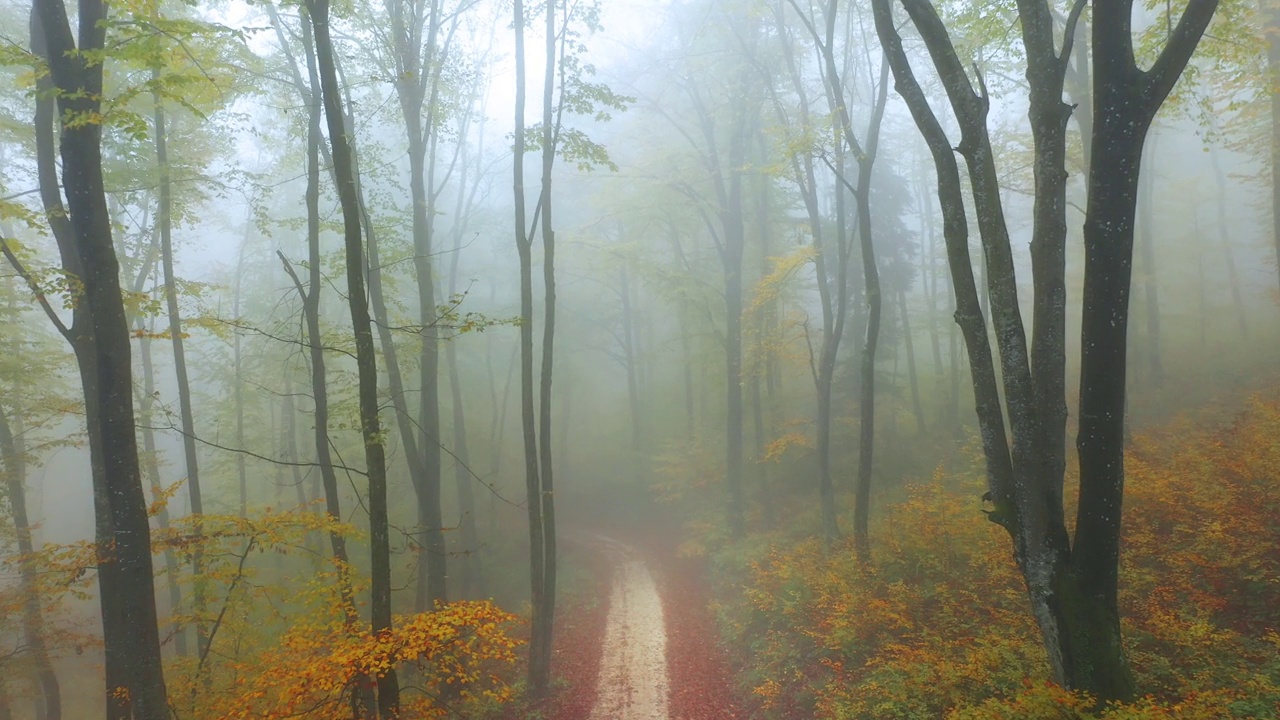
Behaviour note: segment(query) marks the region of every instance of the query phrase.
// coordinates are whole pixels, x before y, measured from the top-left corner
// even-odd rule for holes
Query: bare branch
[[[56,313],[33,278],[13,252],[9,245],[10,240],[0,236],[0,249],[10,264],[29,287],[38,302],[56,329],[69,343],[73,341],[70,331]]]

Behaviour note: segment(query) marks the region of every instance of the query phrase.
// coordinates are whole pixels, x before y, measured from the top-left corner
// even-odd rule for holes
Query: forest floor
[[[576,547],[589,565],[595,582],[596,599],[581,598],[558,614],[554,673],[559,679],[551,698],[537,710],[548,720],[724,720],[748,717],[734,696],[727,654],[722,649],[709,605],[710,589],[701,563],[678,557],[670,537],[630,536],[614,527],[608,535],[584,530],[564,533],[565,543]]]

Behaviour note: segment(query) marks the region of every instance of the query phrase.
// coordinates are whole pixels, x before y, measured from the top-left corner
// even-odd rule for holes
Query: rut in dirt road
[[[642,558],[626,545],[598,537],[597,542],[617,558],[606,628],[596,702],[590,720],[668,720],[668,688],[666,636],[662,603],[652,575]]]

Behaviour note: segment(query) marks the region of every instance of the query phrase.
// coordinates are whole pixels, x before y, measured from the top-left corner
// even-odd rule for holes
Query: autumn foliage
[[[211,601],[201,615],[177,616],[176,622],[204,626],[211,650],[203,656],[174,657],[167,670],[171,702],[184,718],[222,720],[273,718],[339,719],[352,718],[352,696],[393,667],[411,682],[402,700],[402,715],[407,718],[443,717],[449,709],[506,700],[509,691],[502,678],[516,659],[517,642],[507,633],[517,619],[488,602],[454,602],[430,612],[397,617],[388,632],[372,634],[357,600],[366,590],[357,572],[309,550],[315,536],[336,533],[355,538],[358,531],[323,514],[297,510],[265,514],[259,517],[203,516],[196,527],[191,517],[157,536],[157,544],[190,554],[198,544],[210,562],[199,581]],[[290,572],[289,556],[311,557],[308,568]]]
[[[1280,526],[1280,395],[1252,396],[1243,412],[1229,422],[1184,418],[1135,437],[1128,453],[1121,604],[1128,655],[1144,697],[1131,705],[1096,708],[1092,699],[1052,685],[1043,649],[1003,530],[980,515],[983,487],[980,458],[969,458],[965,472],[939,470],[929,482],[907,486],[878,520],[872,563],[860,566],[848,541],[827,548],[820,540],[776,533],[764,544],[722,550],[713,558],[721,569],[721,624],[740,657],[739,680],[766,717],[1014,719],[1037,718],[1200,719],[1280,717]]]

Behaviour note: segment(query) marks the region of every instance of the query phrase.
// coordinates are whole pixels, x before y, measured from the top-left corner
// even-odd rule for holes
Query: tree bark
[[[539,450],[534,398],[533,359],[532,239],[527,230],[524,178],[525,132],[524,117],[526,93],[524,41],[525,18],[523,0],[513,0],[516,75],[513,174],[515,236],[520,266],[521,321],[520,330],[521,410],[525,459],[526,497],[530,539],[530,568],[532,616],[527,673],[527,680],[532,696],[544,696],[549,686],[549,668],[543,665],[544,645],[549,646],[549,639],[545,634],[547,628],[542,619],[547,613],[545,536],[542,504],[544,497],[538,454]]]
[[[372,630],[376,635],[391,630],[391,578],[385,456],[378,408],[377,371],[372,327],[365,287],[365,264],[359,203],[352,164],[352,153],[345,123],[329,25],[329,0],[309,0],[307,4],[314,35],[316,61],[329,133],[334,172],[343,218],[349,306],[356,345],[359,391],[360,418],[368,478],[368,501],[370,524],[372,598],[371,602]],[[393,665],[376,678],[379,715],[384,718],[395,718],[399,712],[399,688],[396,671]]]
[[[814,378],[816,399],[815,442],[818,465],[818,485],[823,537],[828,544],[840,536],[831,465],[832,397],[835,365],[846,322],[848,307],[849,250],[845,241],[844,189],[837,186],[836,212],[838,228],[834,250],[834,273],[828,263],[833,258],[818,200],[818,190],[813,154],[792,155],[792,170],[806,210],[814,251],[815,273],[822,317],[822,336]],[[779,32],[783,52],[793,87],[798,97],[798,114],[801,128],[811,128],[808,93],[794,56],[794,51],[787,32]],[[780,1],[774,8],[779,29],[786,28]],[[782,103],[773,97],[780,122],[784,120]],[[838,162],[845,156],[839,151]],[[836,286],[834,294],[831,287],[833,280]]]
[[[154,112],[153,117],[155,153],[159,175],[156,221],[160,239],[160,248],[170,340],[172,345],[182,428],[184,461],[195,540],[192,555],[193,597],[198,656],[205,655],[209,641],[203,617],[206,608],[203,593],[203,551],[200,539],[203,508],[192,401],[187,369],[182,326],[174,267],[172,240],[172,195],[167,143],[167,126],[164,108],[158,93],[153,93]],[[152,69],[152,81],[160,78],[160,69]],[[239,388],[239,375],[237,371],[235,381]],[[238,349],[239,334],[234,340]],[[243,464],[243,456],[238,456],[238,461]]]
[[[556,320],[555,239],[552,219],[553,215],[552,174],[556,149],[557,124],[553,122],[557,54],[556,1],[550,0],[546,6],[544,94],[543,99],[541,198],[541,235],[543,243],[543,279],[544,287],[543,330],[540,381],[539,449],[544,563],[543,594],[545,603],[541,617],[535,617],[534,622],[542,624],[540,652],[536,679],[543,688],[550,682],[553,626],[556,600],[557,552],[552,453],[552,396],[555,324]],[[569,16],[566,9],[565,20],[567,26]]]
[[[138,420],[143,439],[142,467],[154,500],[163,494],[152,414],[155,398],[154,368],[151,352],[151,339],[147,336],[150,331],[139,319],[135,319],[135,328],[141,334],[139,345],[143,378],[142,392],[138,401],[139,413]],[[177,581],[178,565],[172,547],[165,547],[163,555],[166,568],[166,584],[170,606],[170,613],[177,613],[181,607],[182,595]],[[186,628],[175,623],[173,629],[176,655],[186,657],[189,651]],[[158,526],[163,530],[167,530],[171,524],[166,502],[158,511],[156,517]]]
[[[108,719],[166,720],[169,714],[159,646],[148,519],[138,457],[132,389],[130,340],[102,175],[101,124],[84,120],[100,115],[104,65],[86,60],[104,48],[107,8],[100,0],[85,0],[79,4],[80,45],[74,41],[65,5],[59,0],[37,0],[33,7],[32,50],[47,60],[60,114],[63,189],[67,197],[66,222],[52,222],[64,270],[80,279],[82,288],[70,328],[61,328],[75,352],[83,386],[94,490],[96,535],[99,542],[99,582],[106,662],[106,702]],[[40,154],[41,194],[50,215],[61,210],[52,155],[52,108],[47,101],[38,103],[36,122]]]
[[[1270,105],[1271,135],[1270,141],[1271,159],[1271,198],[1273,242],[1275,247],[1278,271],[1280,271],[1280,6],[1273,0],[1259,0],[1263,17],[1263,33],[1267,43],[1267,70]]]
[[[1151,382],[1156,388],[1162,386],[1164,377],[1161,349],[1161,322],[1159,288],[1156,278],[1157,269],[1154,247],[1154,196],[1153,189],[1155,178],[1154,168],[1148,163],[1147,170],[1140,175],[1137,202],[1137,211],[1140,217],[1137,227],[1139,235],[1139,254],[1143,291],[1143,302],[1145,313],[1145,346],[1139,358],[1145,355],[1146,369],[1150,372]],[[1147,154],[1148,162],[1153,157],[1157,138],[1153,135],[1150,139]]]
[[[1230,196],[1227,189],[1226,178],[1219,161],[1219,151],[1215,148],[1210,150],[1210,159],[1214,173],[1217,192],[1216,202],[1218,235],[1227,276],[1227,283],[1230,291],[1239,329],[1242,339],[1248,339],[1249,333],[1247,316],[1238,269],[1236,264],[1230,230],[1230,217],[1227,206]]]
[[[864,140],[860,142],[853,128],[844,97],[845,88],[835,61],[834,47],[837,0],[829,0],[825,16],[826,39],[823,44],[814,33],[825,61],[827,89],[844,145],[853,155],[858,167],[856,186],[850,184],[839,169],[837,180],[855,196],[857,215],[857,232],[860,248],[867,310],[864,343],[860,359],[860,431],[858,474],[855,490],[854,535],[855,551],[861,561],[866,562],[870,555],[869,524],[870,494],[873,466],[875,415],[875,361],[882,315],[882,292],[874,245],[870,201],[872,172],[878,149],[880,127],[886,103],[889,70],[887,62],[882,62],[876,94]]]
[[[1072,560],[1076,587],[1075,605],[1069,609],[1075,620],[1067,629],[1080,656],[1067,667],[1068,686],[1088,690],[1101,699],[1125,699],[1135,692],[1121,648],[1118,611],[1118,577],[1124,473],[1124,432],[1126,344],[1135,214],[1143,143],[1152,120],[1182,72],[1216,10],[1218,0],[1193,0],[1184,12],[1163,51],[1147,72],[1135,65],[1131,29],[1132,0],[1107,0],[1095,3],[1093,31],[1095,120],[1084,236],[1086,254],[1082,325],[1082,354],[1080,388],[1080,418],[1077,442],[1080,464],[1080,495]]]
[[[0,461],[3,465],[7,494],[20,556],[19,584],[23,599],[23,641],[34,663],[37,684],[40,690],[40,701],[36,707],[36,716],[45,720],[61,720],[61,697],[59,681],[51,664],[45,638],[43,612],[36,588],[37,570],[33,564],[34,542],[26,505],[25,479],[26,475],[25,443],[23,439],[22,409],[16,402],[11,410],[17,430],[15,434],[8,419],[9,412],[0,406]]]
[[[919,386],[915,354],[905,290],[900,289],[897,295],[901,321],[901,327],[907,356],[909,384],[912,396],[913,410],[916,420],[916,431],[918,436],[923,436],[926,431],[926,427]]]

